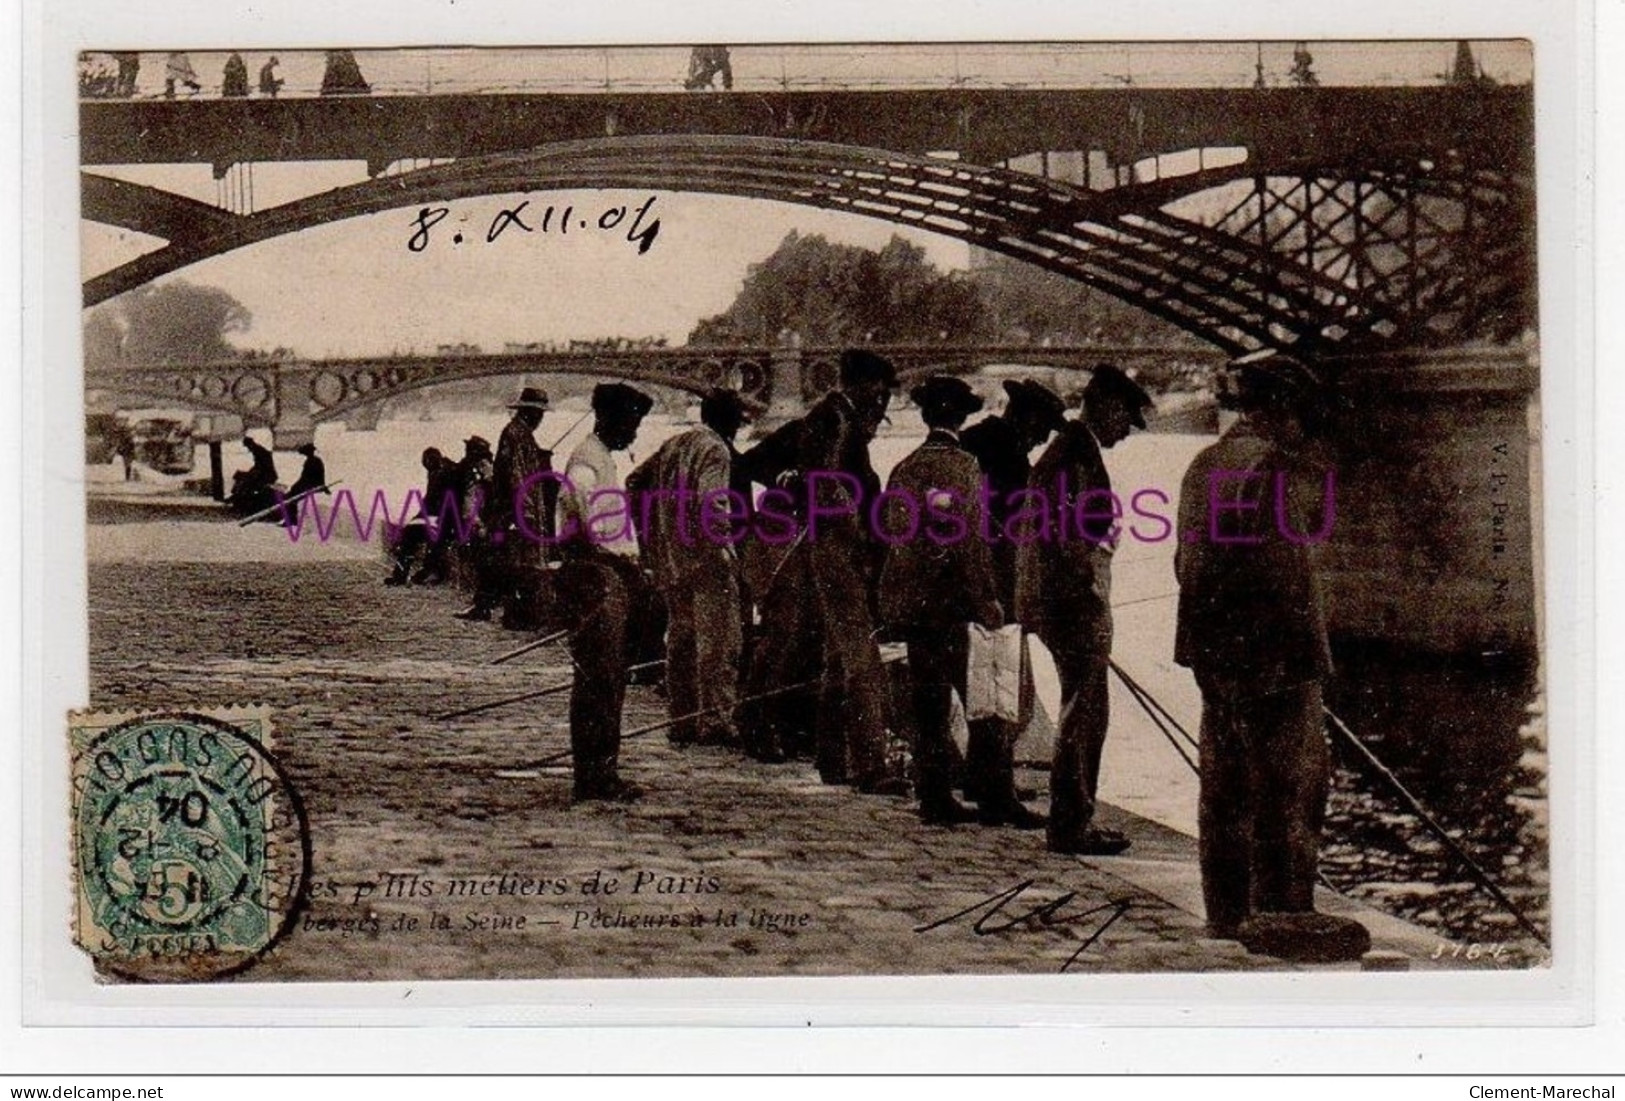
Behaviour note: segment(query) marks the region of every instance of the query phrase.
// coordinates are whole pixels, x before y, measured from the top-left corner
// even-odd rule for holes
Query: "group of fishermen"
[[[1096,366],[1072,416],[1060,395],[1034,380],[1005,381],[1005,410],[965,427],[985,403],[961,378],[932,376],[909,390],[929,434],[890,474],[885,525],[899,520],[890,501],[906,498],[958,514],[968,539],[883,538],[862,519],[883,488],[868,453],[900,382],[891,362],[857,348],[841,355],[838,385],[802,417],[784,424],[741,453],[735,439],[751,412],[737,392],[715,390],[701,402],[700,425],[668,439],[621,482],[614,456],[632,447],[653,399],[622,382],[599,385],[592,394],[593,428],[556,475],[535,434],[550,406],[540,389],[525,387],[495,448],[473,436],[460,463],[426,451],[428,517],[448,492],[473,513],[474,604],[461,617],[567,629],[575,672],[569,707],[575,800],[634,801],[642,792],[617,769],[627,673],[664,642],[672,743],[732,746],[765,763],[810,756],[824,781],[875,795],[917,794],[921,820],[940,827],[971,822],[1045,831],[1051,851],[1096,856],[1121,854],[1131,839],[1096,822],[1112,637],[1111,563],[1119,532],[1112,511],[1078,507],[1112,494],[1103,454],[1145,424],[1152,397],[1115,365]],[[1202,693],[1200,849],[1210,927],[1228,937],[1255,911],[1310,911],[1330,762],[1320,717],[1320,687],[1331,669],[1311,545],[1280,537],[1271,507],[1277,474],[1299,484],[1324,418],[1323,388],[1309,368],[1281,354],[1241,363],[1224,401],[1240,418],[1193,462],[1182,486],[1176,565],[1180,588],[1176,661],[1192,669]],[[968,625],[996,628],[1009,622],[1037,636],[1054,657],[1062,692],[1047,818],[1022,803],[1012,760],[1020,724],[1003,718],[973,719],[963,755],[952,738],[953,695],[966,696]],[[913,783],[897,766],[883,640],[904,642],[915,733]],[[1024,538],[1016,528],[1023,489],[1047,493],[1069,487],[1044,507],[1082,519],[1082,539]],[[762,487],[788,494],[797,523],[791,539],[745,538]],[[706,503],[701,530],[731,532],[730,538],[686,538],[673,504],[681,490]],[[604,491],[653,502],[623,518],[593,507]],[[443,577],[445,540],[425,538],[427,578]],[[1022,695],[1030,712],[1031,676],[1024,669]]]

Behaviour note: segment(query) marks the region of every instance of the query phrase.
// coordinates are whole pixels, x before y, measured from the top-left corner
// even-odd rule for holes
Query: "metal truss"
[[[1429,162],[1374,168],[1247,165],[1252,191],[1215,221],[1199,220],[1169,212],[1179,198],[1241,173],[1198,173],[1178,181],[1091,191],[1027,173],[854,146],[772,138],[678,135],[571,142],[463,160],[379,178],[253,214],[212,213],[173,233],[166,246],[86,282],[87,306],[207,257],[349,217],[482,195],[595,188],[691,191],[775,200],[867,216],[942,234],[1036,264],[1118,296],[1235,354],[1266,346],[1302,348],[1437,345],[1529,323],[1532,313],[1533,202],[1523,185],[1503,173],[1437,169]],[[106,182],[86,174],[85,217],[127,224],[158,219],[130,216],[130,185],[109,203]],[[155,192],[169,222],[184,221],[184,211]]]

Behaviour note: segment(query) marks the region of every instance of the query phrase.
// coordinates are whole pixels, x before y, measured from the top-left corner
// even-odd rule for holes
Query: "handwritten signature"
[[[1028,878],[1007,889],[988,896],[955,913],[915,928],[914,933],[921,934],[948,925],[982,911],[972,924],[972,931],[979,937],[1005,932],[1023,924],[1042,929],[1076,925],[1094,919],[1097,923],[1080,946],[1059,968],[1064,973],[1121,918],[1133,907],[1133,901],[1128,899],[1111,900],[1088,909],[1067,913],[1061,912],[1078,898],[1077,892],[1069,891],[1053,900],[1033,906],[1024,912],[1006,911],[1006,907],[1015,904],[1036,882]]]
[[[650,217],[657,197],[651,196],[639,206],[610,205],[593,214],[581,215],[573,203],[562,205],[552,203],[534,207],[529,199],[499,210],[492,218],[484,232],[484,243],[493,244],[506,233],[567,235],[573,229],[577,232],[619,230],[630,214],[632,220],[625,230],[626,241],[636,245],[639,256],[647,252],[659,234],[661,224],[659,217]],[[433,229],[451,214],[451,208],[446,206],[421,207],[412,222],[407,247],[410,252],[423,252],[430,246]],[[466,238],[461,229],[451,232],[450,240],[454,246],[463,244]]]

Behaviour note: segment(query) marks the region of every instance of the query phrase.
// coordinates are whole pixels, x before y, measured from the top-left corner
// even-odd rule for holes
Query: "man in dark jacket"
[[[821,621],[812,582],[804,527],[806,503],[797,483],[804,418],[781,425],[734,460],[734,478],[752,492],[757,484],[764,488],[760,533],[753,526],[740,548],[741,581],[761,620],[749,635],[743,696],[752,701],[743,705],[738,719],[745,753],[765,763],[781,763],[791,756],[811,756],[818,694],[814,688],[786,690],[819,678],[821,667]],[[782,524],[772,517],[787,517]]]
[[[425,490],[417,516],[401,528],[394,549],[395,568],[384,584],[401,587],[410,581],[417,584],[440,584],[446,581],[448,541],[457,535],[446,527],[460,519],[451,512],[461,509],[459,489],[459,466],[446,458],[438,448],[429,447],[421,454],[421,462],[426,474]],[[423,562],[414,575],[413,568],[421,554]]]
[[[970,414],[981,409],[983,402],[961,379],[937,375],[909,392],[929,430],[926,440],[897,466],[888,483],[881,536],[889,546],[880,580],[880,606],[883,622],[906,639],[912,700],[918,732],[916,757],[921,819],[928,824],[951,825],[975,819],[976,814],[952,797],[953,748],[950,725],[952,693],[966,694],[969,622],[996,629],[1003,621],[990,547],[981,533],[980,475],[974,458],[960,446],[958,430]]]
[[[907,794],[907,779],[889,774],[887,758],[887,684],[876,639],[871,594],[882,552],[867,523],[867,513],[881,487],[869,459],[868,446],[884,417],[898,376],[889,360],[860,348],[841,354],[839,387],[822,399],[803,419],[798,465],[807,487],[807,541],[811,578],[823,626],[823,665],[817,723],[817,764],[826,783],[849,783],[867,794]]]
[[[1047,387],[1030,380],[1004,382],[1008,400],[1004,414],[987,417],[962,432],[961,445],[976,458],[985,484],[986,524],[1001,605],[1008,616],[1014,614],[1018,548],[1004,529],[1018,508],[1031,474],[1030,452],[1066,425],[1064,400]],[[978,804],[985,824],[1009,824],[1025,830],[1044,827],[1046,819],[1022,805],[1016,793],[1013,758],[1015,743],[1021,732],[1011,724],[995,717],[970,721],[965,767],[965,795]],[[1023,713],[1029,711],[1034,692],[1030,670],[1024,671],[1022,687]]]
[[[492,568],[501,570],[501,582],[480,588],[473,606],[457,615],[458,619],[488,621],[498,602],[506,603],[505,623],[515,626],[535,625],[545,545],[550,541],[553,530],[552,506],[557,497],[557,483],[552,478],[551,452],[542,449],[533,437],[548,408],[548,394],[536,387],[524,387],[518,400],[507,407],[514,413],[500,435],[494,463],[490,500],[486,506],[491,526],[490,541],[494,548]]]
[[[1206,918],[1212,935],[1228,938],[1243,935],[1244,922],[1258,913],[1312,912],[1319,834],[1328,792],[1330,761],[1322,720],[1322,686],[1332,670],[1314,549],[1309,536],[1325,527],[1303,515],[1323,508],[1323,482],[1307,467],[1308,436],[1318,425],[1321,384],[1306,367],[1284,355],[1273,355],[1240,367],[1238,404],[1246,416],[1194,459],[1181,486],[1176,570],[1180,586],[1175,660],[1192,669],[1203,696],[1199,847]],[[1281,499],[1291,511],[1278,517],[1274,505]]]
[[[1102,453],[1145,425],[1144,410],[1153,404],[1149,395],[1120,369],[1106,363],[1096,367],[1083,393],[1081,418],[1065,424],[1034,467],[1028,486],[1050,505],[1049,525],[1035,529],[1028,520],[1014,517],[1007,533],[1020,544],[1016,612],[1024,626],[1039,636],[1054,657],[1064,697],[1052,764],[1048,844],[1052,851],[1088,855],[1114,855],[1129,847],[1126,836],[1093,826],[1101,758],[1108,725],[1107,677],[1111,648],[1110,563],[1122,507],[1113,494]]]

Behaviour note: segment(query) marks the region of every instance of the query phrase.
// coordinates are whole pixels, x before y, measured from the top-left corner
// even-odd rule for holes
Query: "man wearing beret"
[[[908,793],[907,780],[888,773],[886,712],[887,688],[877,642],[871,596],[883,554],[865,517],[881,486],[869,460],[868,447],[884,417],[898,378],[891,362],[862,348],[841,353],[839,387],[820,400],[804,419],[799,436],[799,466],[808,488],[806,540],[811,578],[822,622],[823,664],[817,722],[817,765],[827,783],[849,783],[868,794],[899,795]]]
[[[644,563],[664,597],[669,614],[666,681],[672,718],[705,713],[672,726],[669,737],[675,744],[734,745],[738,740],[734,727],[741,642],[735,520],[744,518],[743,498],[731,484],[732,441],[746,418],[746,409],[737,391],[718,388],[701,400],[701,426],[671,437],[627,478]]]
[[[949,825],[973,820],[977,815],[952,796],[953,748],[950,725],[952,693],[966,693],[969,622],[995,629],[1003,624],[990,546],[981,534],[980,474],[975,459],[960,445],[958,432],[970,414],[980,410],[984,402],[960,378],[936,375],[909,392],[929,431],[924,443],[900,462],[888,481],[881,536],[889,546],[879,584],[882,620],[906,639],[912,699],[918,731],[916,759],[921,819],[928,824]]]
[[[570,454],[559,500],[557,536],[564,561],[558,584],[562,609],[571,628],[569,648],[575,669],[569,708],[575,800],[629,802],[641,797],[641,789],[618,776],[618,757],[633,619],[654,595],[643,581],[631,514],[612,453],[629,448],[654,402],[647,395],[623,383],[597,385],[593,392],[594,431]]]
[[[1017,618],[1039,637],[1055,659],[1063,696],[1051,773],[1051,802],[1047,841],[1051,851],[1085,855],[1115,855],[1130,846],[1123,834],[1094,826],[1100,764],[1108,725],[1108,672],[1113,628],[1110,598],[1110,564],[1118,528],[1114,514],[1120,514],[1102,454],[1145,425],[1144,410],[1152,405],[1152,398],[1124,372],[1109,363],[1096,366],[1083,393],[1080,419],[1068,421],[1034,466],[1029,486],[1051,503],[1054,524],[1046,530],[1015,521],[1007,533],[1020,544],[1017,591]]]
[[[1238,365],[1235,404],[1244,417],[1194,459],[1181,485],[1176,566],[1180,589],[1175,659],[1192,670],[1203,696],[1200,757],[1199,852],[1208,927],[1218,938],[1246,937],[1245,924],[1257,914],[1305,914],[1313,911],[1319,833],[1328,793],[1330,760],[1322,719],[1322,685],[1331,672],[1331,661],[1313,547],[1305,538],[1285,538],[1273,506],[1277,474],[1288,478],[1288,502],[1300,504],[1322,487],[1306,473],[1309,438],[1319,427],[1323,390],[1312,371],[1287,355],[1267,353]],[[1293,532],[1310,533],[1320,529],[1301,515],[1290,517]]]
[[[986,522],[1001,605],[1008,615],[1014,612],[1018,549],[1005,530],[1027,488],[1031,471],[1030,452],[1066,425],[1064,401],[1048,387],[1031,380],[1010,380],[1003,383],[1008,399],[1004,414],[987,417],[962,431],[961,444],[976,458],[985,484]],[[1008,824],[1023,829],[1043,828],[1046,819],[1021,804],[1016,792],[1013,755],[1019,732],[1011,723],[994,717],[970,721],[965,767],[965,796],[977,803],[985,824]],[[1024,670],[1022,687],[1023,713],[1028,710],[1034,691],[1030,670]]]

